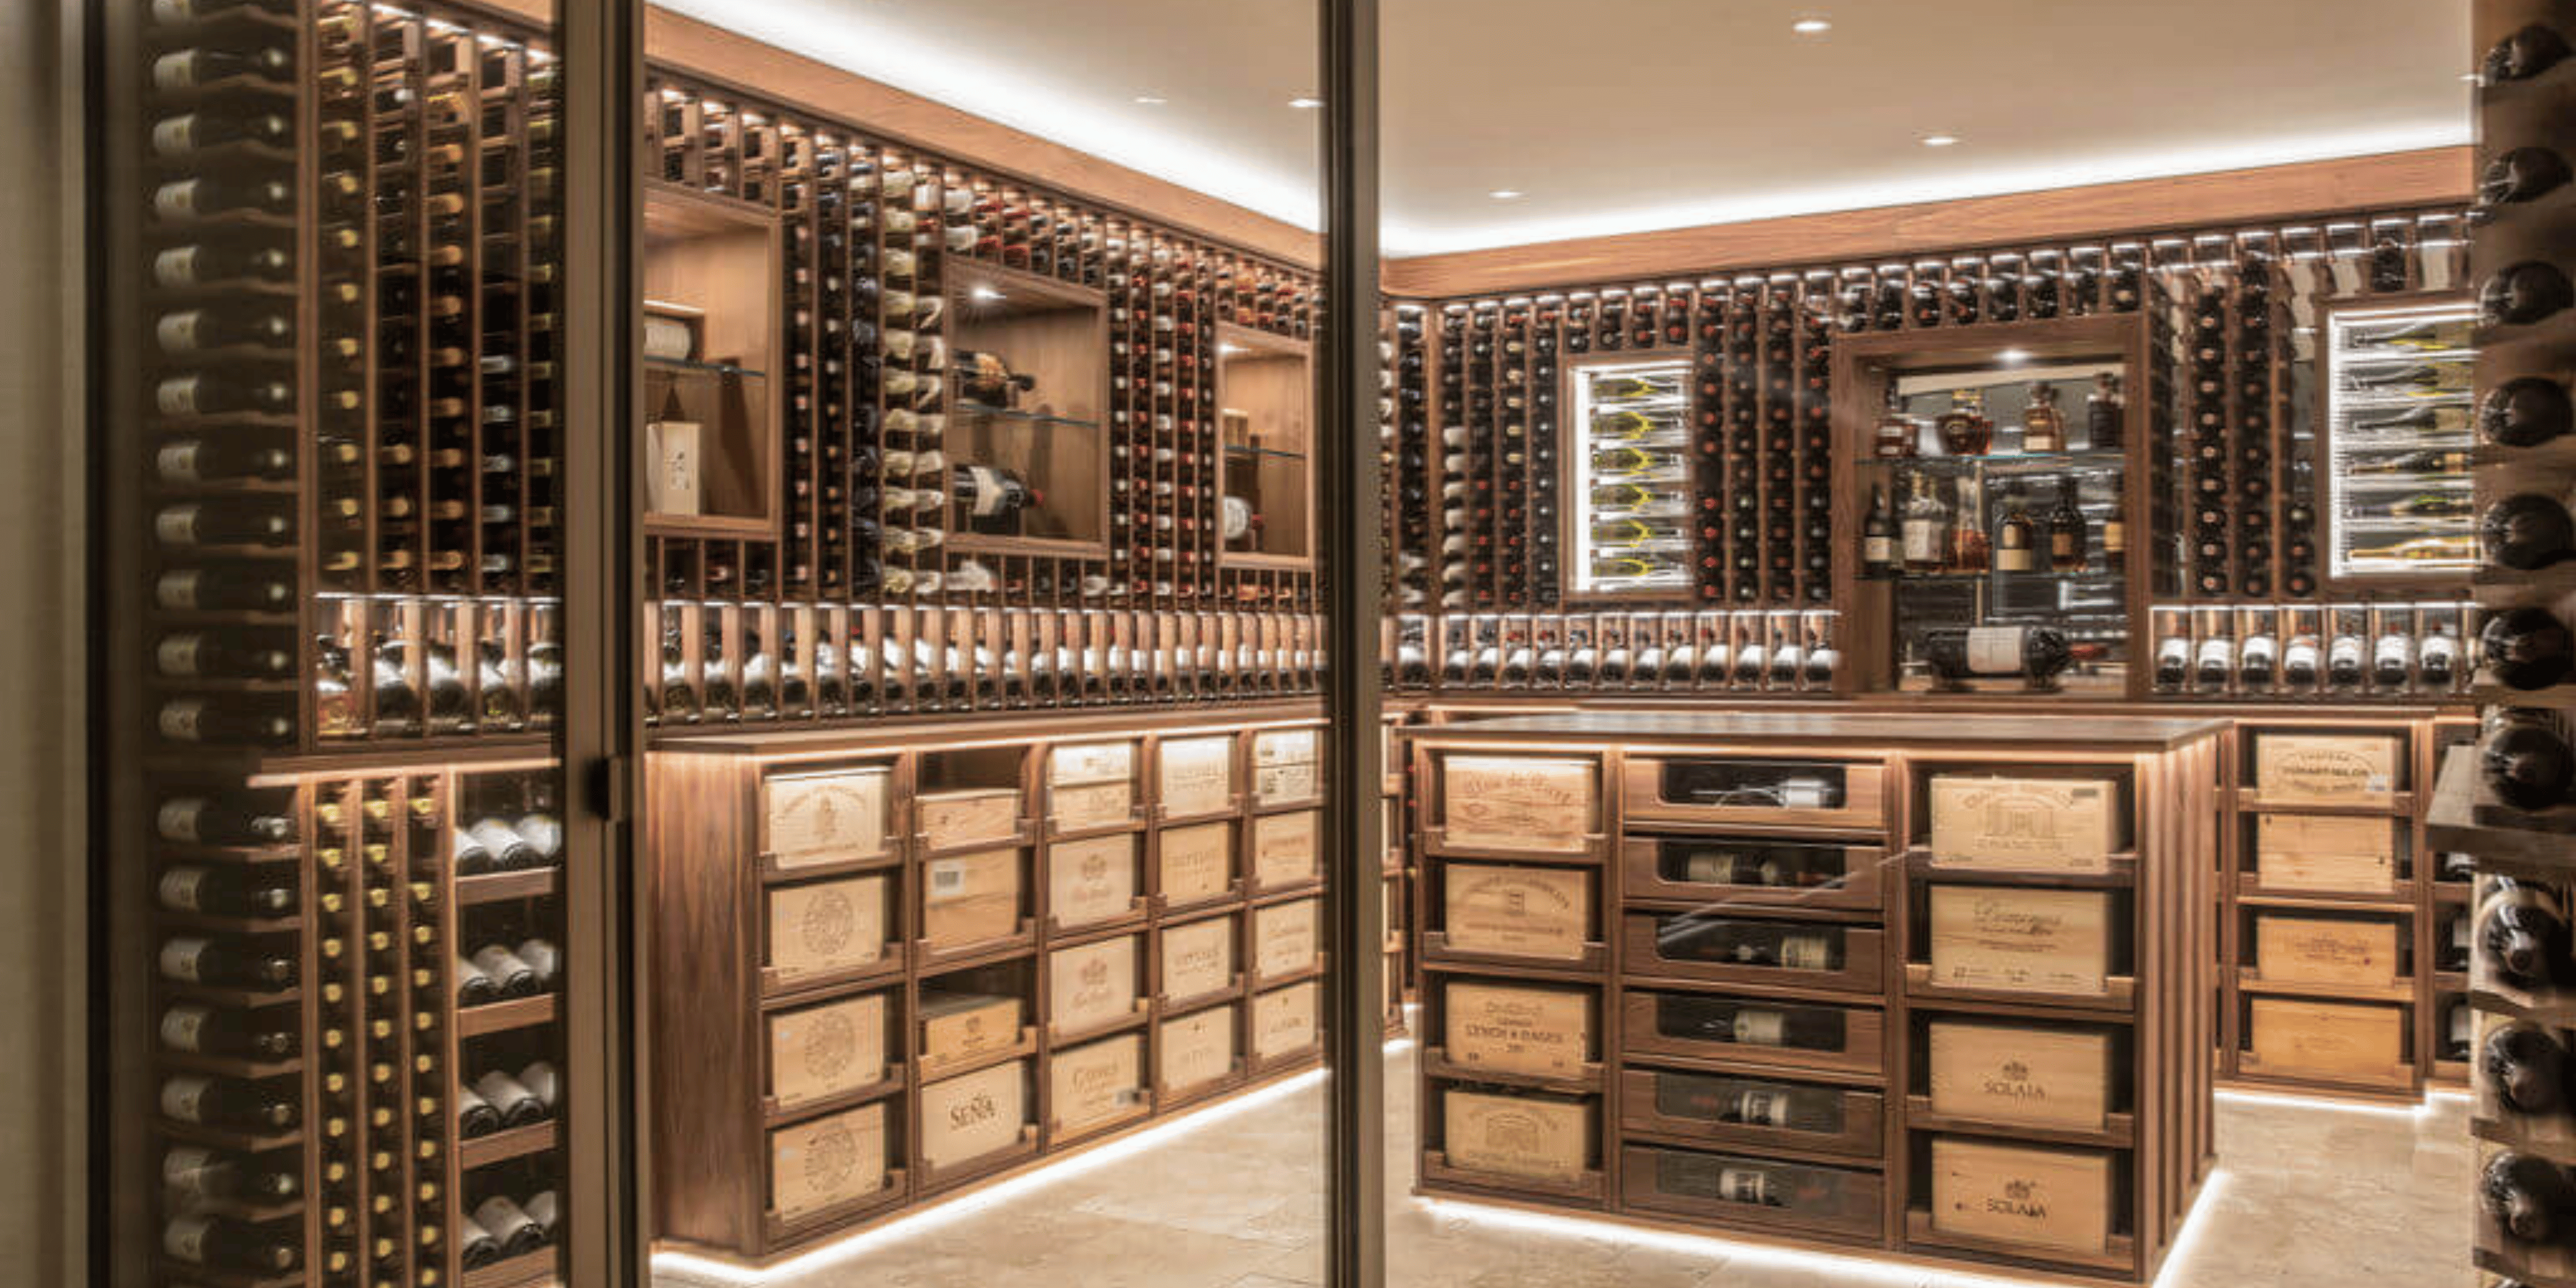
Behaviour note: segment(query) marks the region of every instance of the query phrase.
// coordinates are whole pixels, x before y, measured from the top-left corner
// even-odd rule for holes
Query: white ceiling
[[[1404,255],[2428,147],[2468,141],[2468,0],[1487,0],[1383,0],[1383,237],[1389,254]],[[674,9],[1311,228],[1317,225],[1316,113],[1287,105],[1318,87],[1313,5],[1306,0],[660,0]],[[1834,23],[1823,36],[1794,35],[1791,22],[1815,15]],[[1933,133],[1959,137],[1955,147],[1923,147]]]

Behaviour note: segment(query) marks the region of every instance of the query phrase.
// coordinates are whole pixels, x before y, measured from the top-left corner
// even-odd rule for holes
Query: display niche
[[[1958,330],[1933,340],[1909,335],[1853,337],[1837,345],[1836,421],[1845,494],[1855,498],[1844,535],[1861,553],[1845,591],[1859,621],[1886,625],[1850,640],[1845,691],[2142,697],[2145,677],[2132,663],[2132,623],[2142,622],[2154,579],[2172,576],[2170,558],[2158,559],[2153,534],[2172,526],[2156,503],[2167,458],[2152,427],[2165,378],[2160,351],[2151,367],[2148,317],[2134,314]]]
[[[1308,345],[1302,341],[1223,323],[1217,330],[1217,386],[1223,477],[1219,512],[1222,566],[1306,569],[1312,560],[1311,422],[1312,376]]]
[[[1108,445],[1101,421],[1111,367],[1106,298],[1097,290],[998,266],[977,264],[951,269],[947,363],[953,383],[944,437],[888,452],[886,471],[893,486],[943,492],[949,516],[947,542],[954,551],[968,555],[1106,558],[1110,514]]]
[[[648,180],[644,208],[643,436],[647,459],[645,530],[655,535],[775,539],[779,532],[782,406],[772,367],[780,351],[782,236],[776,215],[747,201]]]

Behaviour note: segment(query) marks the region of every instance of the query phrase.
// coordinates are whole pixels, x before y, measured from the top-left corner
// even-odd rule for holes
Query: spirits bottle
[[[1946,556],[1945,541],[1950,522],[1950,510],[1934,495],[1929,475],[1917,474],[1912,477],[1912,495],[1907,503],[1901,527],[1900,542],[1904,570],[1913,573],[1935,573],[1943,568]]]
[[[1985,525],[1981,483],[1973,476],[1964,476],[1957,481],[1958,504],[1946,540],[1945,560],[1948,571],[1962,573],[1984,573],[1992,570],[1991,545]]]
[[[1901,396],[1892,378],[1887,389],[1886,408],[1876,427],[1873,437],[1873,456],[1879,459],[1904,459],[1916,456],[1919,448],[1920,424],[1903,413]]]
[[[1995,572],[2029,572],[2035,570],[2035,526],[2025,509],[2018,485],[2008,485],[2005,492],[2002,517],[1996,525],[1992,553],[1992,565]]]
[[[1991,449],[1994,429],[1992,420],[1983,413],[1981,390],[1970,388],[1953,391],[1952,408],[1937,418],[1936,429],[1945,453],[1951,456],[1983,456]]]
[[[2096,375],[2094,388],[2087,397],[2087,448],[2091,450],[2119,449],[2124,443],[2126,408],[2119,377],[2115,373],[2103,372]]]
[[[2023,450],[2028,453],[2051,454],[2064,452],[2067,445],[2064,416],[2057,404],[2057,390],[2049,382],[2038,382],[2032,387],[2029,404],[2023,414]]]
[[[1868,579],[1883,579],[1891,575],[1899,554],[1899,538],[1889,509],[1886,489],[1883,484],[1873,485],[1871,506],[1864,520],[1861,575]]]
[[[2069,477],[2060,481],[2056,502],[2047,515],[2047,534],[2049,565],[2052,570],[2061,573],[2081,572],[2087,564],[2088,542],[2087,520],[2075,502],[2076,483]]]

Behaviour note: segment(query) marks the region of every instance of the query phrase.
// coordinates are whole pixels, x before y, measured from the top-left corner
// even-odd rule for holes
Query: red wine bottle
[[[2576,638],[2572,638],[2568,627],[2546,609],[2523,605],[2491,616],[2481,630],[2481,657],[2499,684],[2518,690],[2536,690],[2558,684],[2568,676],[2572,664],[2576,664]]]
[[[2478,420],[2480,432],[2487,441],[2501,446],[2522,447],[2535,446],[2569,433],[2576,416],[2567,387],[2559,382],[2538,377],[2519,377],[2492,389],[2481,407]]]
[[[2516,1022],[2490,1032],[2483,1047],[2483,1063],[2488,1082],[2511,1108],[2528,1115],[2556,1113],[2566,1103],[2568,1054],[2563,1044],[2547,1031],[2526,1022]]]
[[[2536,1243],[2553,1243],[2576,1227],[2576,1186],[2560,1168],[2536,1156],[2507,1151],[2491,1158],[2482,1174],[2479,1195],[2481,1206],[2516,1239]]]
[[[2513,808],[2538,811],[2576,799],[2576,754],[2546,711],[2502,708],[2487,719],[2479,746],[2483,779],[2501,802]]]
[[[217,1216],[184,1215],[171,1218],[164,1227],[162,1251],[176,1262],[213,1269],[238,1271],[257,1275],[282,1274],[296,1268],[301,1259],[298,1241],[290,1236],[288,1226],[261,1226]]]

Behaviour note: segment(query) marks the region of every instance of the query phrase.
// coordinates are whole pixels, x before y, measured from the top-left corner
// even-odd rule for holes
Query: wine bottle
[[[1899,553],[1897,531],[1889,510],[1885,484],[1873,484],[1871,505],[1864,520],[1861,576],[1866,579],[1884,579],[1891,576]]]
[[[2158,643],[2152,681],[2159,692],[2178,692],[2182,690],[2190,676],[2193,653],[2191,643],[2184,635],[2164,636]]]
[[[2479,1193],[2481,1207],[2516,1239],[2536,1243],[2554,1243],[2576,1226],[2576,1186],[2560,1168],[2536,1156],[2508,1151],[2490,1158],[2482,1174]]]
[[[162,1251],[176,1262],[213,1269],[235,1271],[256,1275],[284,1274],[295,1269],[302,1261],[297,1239],[289,1237],[286,1226],[268,1227],[212,1215],[182,1215],[169,1218],[163,1230]]]
[[[2056,501],[2048,513],[2046,522],[2049,569],[2059,573],[2083,572],[2089,560],[2088,522],[2075,501],[2075,482],[2069,478],[2060,480]]]
[[[2526,572],[2544,568],[2576,555],[2576,521],[2565,504],[2552,496],[2524,491],[2502,499],[2489,506],[2481,521],[2481,541],[2487,562],[2496,567]]]
[[[2347,467],[2347,473],[2358,475],[2452,475],[2465,473],[2469,465],[2467,452],[2423,450],[2393,456],[2375,457],[2354,463]]]
[[[2413,655],[2413,638],[2403,631],[2392,628],[2381,635],[2374,643],[2372,653],[2371,676],[2374,687],[2384,690],[2401,690],[2407,687],[2411,679]]]
[[[1917,473],[1912,479],[1912,495],[1905,508],[1900,530],[1900,552],[1904,570],[1913,574],[1939,572],[1947,563],[1947,533],[1950,526],[1950,510],[1933,493],[1929,476]]]
[[[495,986],[503,998],[521,998],[535,995],[541,991],[535,971],[508,946],[492,942],[475,950],[470,959],[472,965]]]
[[[1758,1005],[1702,995],[1655,994],[1658,1033],[1666,1036],[1739,1045],[1831,1051],[1844,1049],[1846,1034],[1840,1013],[1820,1008]]]
[[[510,824],[496,817],[487,817],[473,822],[466,830],[468,837],[490,858],[486,866],[490,870],[511,871],[537,866],[542,860],[537,849]]]
[[[2534,23],[2519,29],[2490,48],[2482,62],[2482,77],[2489,85],[2534,79],[2565,60],[2570,52],[2568,42],[2559,32],[2545,25]]]
[[[292,792],[246,790],[212,796],[184,796],[165,799],[155,812],[155,829],[160,838],[173,843],[224,846],[261,846],[281,844],[295,839]]]
[[[296,456],[287,434],[264,435],[236,429],[218,437],[192,435],[167,440],[155,451],[155,473],[160,482],[176,487],[194,487],[237,482],[274,482],[292,480],[296,470]]]
[[[961,464],[951,468],[951,493],[965,510],[968,527],[973,532],[989,535],[1021,535],[1026,511],[1043,504],[1043,494],[1012,471],[996,466]]]
[[[279,612],[293,605],[296,590],[283,565],[227,563],[169,569],[156,578],[153,595],[156,606],[166,612],[228,611]]]
[[[2480,649],[2482,662],[2500,684],[2516,690],[2537,690],[2561,683],[2568,677],[2576,645],[2567,626],[2545,609],[2529,606],[2512,608],[2488,618],[2481,632]]]
[[[548,1106],[532,1091],[509,1073],[499,1070],[490,1070],[481,1075],[474,1084],[474,1090],[499,1116],[503,1129],[512,1129],[540,1122],[549,1116]]]
[[[2495,711],[2483,724],[2479,757],[2485,782],[2501,802],[2514,808],[2533,811],[2544,810],[2576,799],[2576,753],[2546,711],[2507,708]]]
[[[1035,377],[1022,373],[1015,373],[1000,355],[987,351],[959,350],[950,355],[961,382],[960,389],[964,397],[999,407],[1015,407],[1018,394],[1034,390]]]
[[[296,264],[291,250],[274,237],[250,234],[228,239],[212,236],[157,252],[153,262],[154,284],[164,289],[182,290],[239,279],[275,283],[293,281]]]
[[[2482,1061],[2488,1084],[2494,1087],[2502,1100],[2516,1111],[2528,1115],[2556,1114],[2567,1099],[2568,1051],[2551,1033],[2527,1022],[2515,1022],[2492,1030],[2483,1046]]]
[[[455,1094],[455,1108],[458,1136],[472,1140],[501,1130],[501,1117],[497,1110],[484,1099],[473,1086],[459,1087]]]
[[[295,542],[294,504],[290,499],[272,496],[237,495],[171,504],[155,512],[154,535],[165,546],[179,548],[210,546],[251,546],[282,549]]]
[[[207,1075],[177,1074],[162,1082],[157,1103],[163,1116],[180,1122],[263,1134],[291,1130],[299,1120],[298,1104],[292,1094],[267,1083],[255,1083]]]
[[[476,1216],[459,1214],[456,1219],[458,1227],[455,1238],[458,1246],[460,1268],[466,1270],[479,1269],[504,1259],[503,1244],[481,1222]]]
[[[2568,977],[2570,940],[2564,908],[2555,895],[2536,884],[2496,877],[2477,911],[2479,948],[2505,978],[2529,990],[2551,986]]]
[[[290,988],[297,978],[294,959],[259,941],[224,935],[175,936],[163,942],[158,955],[161,977],[175,982],[265,991]]]
[[[1992,568],[1998,572],[2030,572],[2036,569],[2037,528],[2028,514],[2017,486],[2007,485],[2004,496],[2003,513],[1997,524],[1992,553]]]
[[[2198,690],[2205,693],[2219,693],[2225,691],[2234,668],[2234,640],[2229,636],[2213,635],[2200,640],[2195,651],[2194,674]]]
[[[2301,688],[2312,687],[2318,683],[2321,671],[2319,642],[2313,635],[2300,635],[2292,638],[2282,654],[2282,678],[2288,685]]]
[[[2362,642],[2357,635],[2336,635],[2329,643],[2327,652],[2326,679],[2331,686],[2339,688],[2352,688],[2360,686],[2364,678],[2364,654]]]
[[[212,1203],[262,1205],[290,1201],[301,1192],[301,1167],[292,1154],[246,1155],[197,1146],[174,1145],[165,1152],[160,1173],[165,1190],[182,1205],[197,1206]]]
[[[2479,429],[2485,440],[2502,446],[2533,447],[2568,433],[2575,413],[2565,384],[2538,377],[2519,377],[2492,389],[2479,410]]]
[[[2490,277],[2480,288],[2479,304],[2482,321],[2490,325],[2528,325],[2540,322],[2576,304],[2576,288],[2560,268],[2544,261],[2525,261],[2510,266]]]
[[[2566,161],[2554,150],[2541,146],[2523,146],[2514,148],[2492,159],[2482,172],[2479,188],[2480,200],[2489,207],[2534,201],[2565,185],[2571,176]]]
[[[2018,626],[2010,627],[1938,627],[1924,632],[1923,649],[1935,679],[1945,685],[1962,685],[1974,678],[2020,677],[2031,688],[2047,687],[2072,661],[2072,652],[2063,633],[2047,626]]]
[[[210,218],[239,211],[273,215],[293,215],[296,205],[294,187],[288,180],[241,174],[195,176],[172,180],[156,187],[151,200],[152,211],[161,221],[175,223]]]
[[[2458,640],[2444,629],[2424,638],[2418,651],[2417,674],[2420,685],[2428,691],[2439,692],[2452,688],[2455,682]]]
[[[298,1049],[298,1036],[290,1015],[281,1023],[269,1012],[252,1012],[179,1002],[163,1010],[158,1031],[162,1046],[177,1052],[272,1062],[292,1058]]]
[[[175,911],[255,918],[273,918],[293,915],[298,905],[298,892],[292,873],[272,873],[270,869],[285,866],[272,864],[214,867],[179,864],[165,869],[156,888],[161,906]]]
[[[473,1211],[472,1221],[500,1243],[502,1258],[526,1255],[545,1245],[546,1237],[542,1229],[508,1196],[496,1195],[487,1199]]]
[[[2258,632],[2248,635],[2239,651],[2236,671],[2241,684],[2249,692],[2268,689],[2273,683],[2277,669],[2277,643],[2271,634]]]

